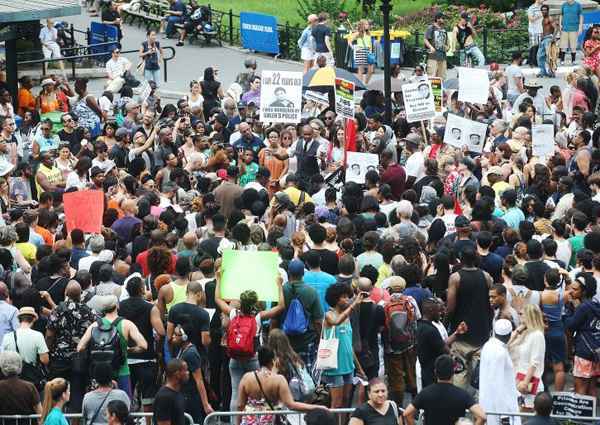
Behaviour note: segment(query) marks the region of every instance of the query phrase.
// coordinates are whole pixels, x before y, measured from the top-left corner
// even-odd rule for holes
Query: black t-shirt
[[[217,249],[220,243],[223,238],[221,237],[213,237],[200,242],[199,248],[201,251],[215,259],[219,256]]]
[[[527,271],[529,279],[527,281],[526,285],[529,289],[539,291],[543,291],[545,287],[544,282],[544,275],[551,267],[542,260],[534,260],[525,263],[525,267]]]
[[[434,377],[434,366],[435,360],[439,355],[444,354],[444,350],[445,344],[438,330],[430,321],[424,320],[419,320],[417,326],[417,331],[416,335],[417,343],[417,355],[421,365],[423,386],[423,388],[435,382]]]
[[[168,387],[164,386],[160,388],[155,397],[153,407],[153,414],[154,422],[157,423],[161,421],[170,421],[171,425],[186,425],[185,414],[185,400],[182,393],[175,391]]]
[[[110,150],[109,158],[113,160],[118,168],[124,168],[128,166],[128,149],[125,148],[117,144]]]
[[[189,335],[191,342],[198,347],[200,351],[204,351],[201,338],[201,332],[208,332],[210,319],[208,314],[205,309],[199,306],[191,304],[187,302],[183,302],[177,304],[170,309],[168,316],[168,322],[172,323],[176,326],[181,325],[187,321],[193,325],[194,331],[192,335]]]
[[[334,276],[338,274],[338,260],[337,255],[333,251],[326,249],[314,249],[319,253],[321,260],[321,270]],[[303,257],[303,261],[307,261],[304,259]]]
[[[44,277],[35,282],[35,287],[40,291],[47,291],[51,296],[56,305],[65,300],[65,290],[68,284],[69,279],[62,277]]]
[[[195,423],[203,418],[204,414],[200,396],[195,379],[192,375],[199,369],[202,370],[203,366],[203,359],[195,345],[191,344],[180,353],[178,357],[185,361],[187,364],[190,375],[190,377],[187,382],[183,384],[182,391],[186,400],[186,413],[190,414],[194,419]]]
[[[321,23],[314,26],[312,30],[312,35],[315,40],[315,51],[318,53],[328,52],[327,45],[326,47],[325,39],[327,36],[331,37],[331,29],[326,25]]]
[[[63,128],[57,133],[60,140],[69,143],[69,148],[74,155],[75,155],[80,151],[81,147],[81,141],[83,137],[82,133],[79,129],[75,129],[72,133],[67,133]]]
[[[352,414],[352,416],[363,421],[364,425],[397,425],[398,421],[396,415],[396,413],[392,405],[392,402],[389,402],[388,411],[383,415],[373,408],[369,403],[365,403],[357,407]]]
[[[475,404],[473,397],[469,395],[466,391],[448,383],[435,383],[423,389],[415,398],[412,403],[417,409],[425,411],[425,418],[424,425],[453,425],[457,420],[465,415],[465,411],[470,408]]]
[[[378,354],[378,338],[379,330],[385,325],[385,315],[383,307],[371,302],[362,302],[359,306],[359,323],[360,333],[362,340],[367,342],[370,350],[377,356]]]

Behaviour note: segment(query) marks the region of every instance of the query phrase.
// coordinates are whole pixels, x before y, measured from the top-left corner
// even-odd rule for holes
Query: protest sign
[[[143,80],[140,86],[140,97],[142,101],[142,103],[144,103],[150,95],[152,90],[147,80]]]
[[[349,119],[354,119],[354,110],[355,106],[354,99],[354,92],[355,90],[354,83],[343,79],[336,78],[335,83],[335,105],[336,115]]]
[[[299,123],[301,119],[302,81],[302,72],[276,71],[268,71],[266,70],[262,72],[261,82],[260,111],[260,121],[270,123],[275,122],[284,123]]]
[[[306,90],[303,96],[307,100],[309,100],[319,104],[325,105],[329,106],[329,101],[328,94],[326,93],[322,93],[310,90]]]
[[[406,118],[409,123],[430,119],[435,117],[435,110],[434,97],[432,93],[431,85],[429,81],[422,81],[414,83],[402,85],[402,90],[404,101],[406,114]]]
[[[67,227],[67,231],[70,232],[74,229],[80,229],[84,232],[89,233],[101,233],[103,215],[104,195],[102,191],[96,190],[85,190],[83,191],[77,191],[63,194],[64,209],[65,219]]]
[[[244,48],[261,52],[276,54],[280,53],[277,22],[277,18],[272,15],[268,15],[250,12],[240,12],[240,33],[242,44]]]
[[[534,125],[532,128],[532,154],[537,157],[544,158],[551,156],[554,150],[554,124],[542,124],[540,125]]]
[[[596,398],[591,396],[580,395],[573,392],[552,392],[553,404],[552,414],[555,415],[566,416],[589,417],[594,416],[596,408]]]
[[[434,99],[435,111],[439,113],[442,112],[443,102],[443,83],[441,78],[437,77],[429,77],[429,79],[431,86]]]
[[[460,149],[467,145],[468,150],[472,152],[482,152],[487,129],[487,125],[479,122],[470,120],[453,114],[448,114],[448,116],[445,128],[444,139],[445,143]]]
[[[461,67],[459,70],[459,86],[458,101],[482,104],[487,103],[490,88],[487,70],[474,68],[465,68]]]
[[[346,182],[351,181],[361,184],[365,183],[365,175],[370,170],[378,171],[379,161],[379,156],[376,154],[347,151],[347,158]]]
[[[222,267],[223,273],[221,277],[221,297],[224,299],[239,299],[241,293],[247,290],[252,290],[256,292],[260,301],[278,301],[279,295],[277,284],[277,278],[279,274],[278,266],[279,262],[277,253],[262,251],[246,251],[230,250],[228,249],[223,251],[223,258]]]

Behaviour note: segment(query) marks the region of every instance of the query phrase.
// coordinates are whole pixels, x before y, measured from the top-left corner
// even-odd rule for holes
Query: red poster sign
[[[64,194],[63,196],[65,219],[67,227],[67,231],[70,232],[74,229],[80,229],[86,233],[100,233],[101,230],[104,206],[104,196],[102,191],[94,190],[86,190],[84,191],[78,191]]]

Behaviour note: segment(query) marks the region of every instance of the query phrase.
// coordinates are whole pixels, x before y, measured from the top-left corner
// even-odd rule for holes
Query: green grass
[[[287,21],[291,24],[304,24],[304,17],[299,16],[297,10],[297,0],[213,0],[210,3],[212,8],[219,10],[226,11],[232,9],[234,14],[238,14],[242,11],[249,11],[275,15],[278,19],[278,23],[283,24]],[[392,12],[392,16],[399,15],[401,16],[422,10],[432,4],[432,0],[392,0],[393,7]]]

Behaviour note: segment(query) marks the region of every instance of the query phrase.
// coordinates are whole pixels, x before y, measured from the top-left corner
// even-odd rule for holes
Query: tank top
[[[119,369],[117,375],[120,376],[129,376],[130,372],[129,367],[127,361],[128,356],[127,351],[128,346],[127,341],[124,335],[123,326],[123,321],[121,320],[116,326],[119,337],[121,348],[125,362]],[[109,326],[112,322],[106,319],[107,318],[102,318],[103,325]]]
[[[456,307],[453,315],[452,328],[455,329],[461,321],[465,321],[468,326],[469,331],[465,334],[460,336],[459,339],[471,345],[480,347],[487,341],[491,333],[491,310],[489,300],[489,292],[484,273],[481,269],[476,269],[472,270],[459,270],[460,282],[456,297]]]
[[[139,297],[132,297],[122,301],[119,305],[119,315],[134,323],[144,337],[146,341],[153,341],[153,329],[151,321],[151,312],[154,305]],[[128,357],[130,360],[135,359],[146,359],[148,360],[155,359],[155,353],[154,344],[150,343],[147,350],[143,353],[130,354]]]
[[[183,286],[171,282],[170,285],[173,291],[173,297],[171,302],[167,304],[167,313],[171,308],[171,307],[186,300],[187,296],[186,294],[187,290],[187,283]]]
[[[63,182],[63,175],[60,169],[55,167],[49,168],[43,164],[40,164],[38,171],[45,175],[47,179],[50,184],[55,185],[59,184]],[[36,188],[39,195],[45,190],[41,187],[36,178]]]
[[[335,336],[338,340],[338,367],[335,369],[328,369],[323,372],[324,375],[333,376],[345,375],[354,372],[354,363],[352,339],[352,328],[349,318],[344,322],[336,326],[324,330],[325,338],[331,338],[333,332],[335,332]]]
[[[558,291],[558,304],[542,304],[541,309],[544,315],[547,319],[550,326],[557,327],[562,327],[562,310],[564,305],[563,290],[561,287]]]
[[[366,34],[361,37],[357,37],[356,39],[356,43],[358,47],[363,49],[372,50],[372,39],[370,35]]]

